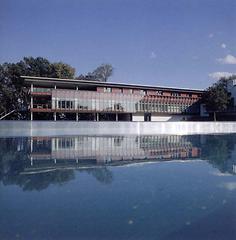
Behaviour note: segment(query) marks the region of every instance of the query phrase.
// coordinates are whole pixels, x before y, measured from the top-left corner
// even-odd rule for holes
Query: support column
[[[118,114],[116,112],[116,121],[118,121]]]
[[[30,107],[33,108],[33,97],[31,95],[31,103]]]
[[[31,154],[33,151],[33,141],[32,136],[30,142],[31,150]]]
[[[78,122],[79,119],[78,112],[76,112],[76,121]]]
[[[96,121],[99,121],[99,113],[96,113]]]
[[[56,112],[53,113],[54,117],[54,121],[58,120],[57,119],[56,116]]]
[[[34,108],[33,107],[33,99],[32,95],[30,95],[30,101],[31,99],[30,104],[30,109]],[[33,119],[33,112],[31,112],[30,115],[31,115],[30,118],[31,122]],[[31,84],[31,93],[33,92],[33,84]]]

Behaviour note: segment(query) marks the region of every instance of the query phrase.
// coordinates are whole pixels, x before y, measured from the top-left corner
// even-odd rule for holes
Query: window
[[[144,90],[140,90],[140,94],[142,95],[146,95],[146,91]]]
[[[163,95],[163,92],[161,91],[156,91],[156,93],[158,96]]]
[[[104,93],[111,93],[111,88],[109,87],[104,87]]]
[[[180,96],[180,93],[174,92],[173,93],[172,91],[171,96],[178,97]]]

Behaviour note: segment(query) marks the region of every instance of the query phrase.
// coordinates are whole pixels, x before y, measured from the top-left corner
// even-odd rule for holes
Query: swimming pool
[[[236,133],[227,135],[190,135],[182,136],[170,135],[148,136],[72,136],[54,137],[50,136],[6,138],[0,138],[0,204],[1,208],[0,227],[0,239],[7,239],[215,239],[236,239]]]

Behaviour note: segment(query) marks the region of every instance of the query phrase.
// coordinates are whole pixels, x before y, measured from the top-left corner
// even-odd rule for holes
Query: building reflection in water
[[[192,159],[199,158],[201,152],[199,147],[194,146],[187,136],[121,136],[101,137],[80,136],[76,137],[55,137],[51,138],[45,137],[33,137],[31,140],[31,149],[30,156],[31,162],[28,168],[39,167],[44,167],[70,165],[76,165],[81,166],[97,164],[98,165],[117,165],[135,162],[155,160]]]
[[[179,160],[184,161],[198,159],[205,160],[221,172],[224,173],[236,174],[236,135],[205,135],[183,136],[174,136],[161,135],[157,136],[111,136],[95,137],[89,136],[47,137],[17,138],[0,138],[0,182],[6,185],[16,184],[26,190],[41,190],[46,188],[51,184],[62,184],[71,180],[75,177],[75,173],[84,171],[94,177],[100,182],[107,184],[113,182],[112,170],[107,166],[115,166],[140,163],[154,161],[166,161]]]

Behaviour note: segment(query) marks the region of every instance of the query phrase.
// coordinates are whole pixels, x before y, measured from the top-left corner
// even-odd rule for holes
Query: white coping
[[[162,134],[175,135],[208,134],[215,134],[236,133],[236,122],[95,122],[83,121],[79,122],[71,121],[56,121],[58,122],[50,121],[0,121],[0,137],[30,136],[51,136],[74,135],[89,135],[93,136],[98,135],[156,135]]]

